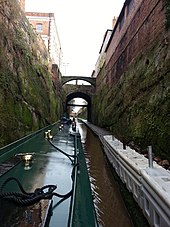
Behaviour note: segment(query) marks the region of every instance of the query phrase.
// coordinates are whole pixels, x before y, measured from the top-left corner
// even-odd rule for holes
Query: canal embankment
[[[84,135],[88,138],[86,138],[87,144],[85,144],[85,155],[90,178],[92,190],[94,194],[94,202],[99,223],[102,226],[117,226],[139,226],[137,227],[149,226],[148,222],[144,216],[141,209],[133,198],[133,196],[128,190],[125,185],[120,179],[104,152],[102,141],[103,137],[107,135],[111,135],[111,133],[106,130],[99,127],[88,122],[83,120],[82,122],[89,128],[88,135]]]
[[[151,158],[152,154],[149,155],[151,149],[148,149],[148,159],[142,154],[140,154],[133,149],[129,147],[124,145],[121,141],[117,140],[113,135],[103,135],[108,132],[105,132],[96,126],[94,126],[89,123],[86,124],[96,132],[94,133],[98,134],[103,146],[104,151],[111,165],[111,168],[116,175],[117,179],[126,187],[128,191],[132,196],[133,199],[128,201],[126,196],[124,196],[124,200],[127,201],[128,209],[132,213],[131,217],[133,218],[135,222],[135,226],[147,226],[146,223],[142,225],[142,218],[139,225],[138,214],[136,211],[135,206],[129,204],[134,200],[138,206],[139,210],[139,216],[142,212],[149,223],[150,226],[169,227],[170,219],[170,215],[169,211],[170,207],[170,198],[169,194],[170,188],[169,181],[170,183],[170,171],[164,168],[159,165]],[[129,208],[132,207],[132,210]],[[135,220],[135,216],[137,219]],[[135,212],[132,211],[135,210]]]
[[[126,207],[120,192],[117,182],[114,178],[108,162],[106,157],[103,153],[102,146],[100,141],[96,135],[82,122],[78,122],[78,128],[81,135],[81,140],[83,145],[86,162],[90,180],[93,197],[93,200],[96,212],[98,222],[100,227],[109,227],[113,226],[124,227],[124,226],[129,227],[133,227],[133,224],[127,208]]]

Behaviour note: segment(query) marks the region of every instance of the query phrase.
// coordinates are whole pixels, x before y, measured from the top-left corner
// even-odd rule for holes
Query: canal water
[[[91,184],[95,207],[98,221],[100,227],[132,227],[133,225],[128,214],[128,212],[124,204],[123,200],[119,191],[118,185],[114,179],[106,158],[103,152],[101,143],[97,136],[94,135],[89,128],[85,127],[87,126],[81,122],[78,122],[79,131],[81,135],[85,156]]]

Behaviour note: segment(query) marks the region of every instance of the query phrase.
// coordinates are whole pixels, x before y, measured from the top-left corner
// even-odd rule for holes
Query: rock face
[[[97,124],[102,127],[110,130],[113,134],[126,143],[132,143],[139,146],[141,150],[146,149],[148,145],[152,145],[154,154],[159,156],[163,159],[170,160],[170,117],[169,113],[170,107],[170,57],[170,34],[169,17],[170,1],[156,1],[144,0],[128,26],[114,52],[113,50],[112,43],[115,44],[116,40],[112,42],[107,51],[109,52],[110,58],[107,59],[107,52],[106,55],[106,61],[97,78],[97,91],[93,101],[93,123]],[[144,4],[149,6],[144,8]],[[147,9],[147,15],[144,14]],[[143,21],[140,20],[143,15]],[[127,23],[125,18],[124,23]]]
[[[42,40],[34,33],[27,20],[24,14],[21,10],[16,0],[0,0],[0,147],[11,142],[51,123],[52,123],[58,119],[60,110],[60,100],[57,96],[52,80],[52,76],[50,66],[50,60],[46,49]]]

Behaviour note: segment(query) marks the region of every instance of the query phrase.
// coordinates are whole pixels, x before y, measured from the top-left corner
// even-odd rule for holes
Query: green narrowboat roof
[[[5,147],[0,149],[0,185],[1,189],[0,196],[0,203],[1,209],[0,218],[1,226],[52,226],[50,227],[57,226],[97,226],[96,216],[93,203],[89,179],[80,136],[78,132],[73,133],[68,125],[66,123],[61,131],[59,129],[57,123],[36,132]],[[11,180],[3,186],[3,183],[11,177],[15,178],[19,181],[26,192],[31,193],[45,185],[58,185],[54,192],[55,192],[61,195],[66,194],[71,191],[71,196],[61,198],[57,196],[54,196],[50,199],[43,199],[36,203],[28,206],[19,205],[5,199],[2,199],[2,195],[7,192],[20,192],[20,188],[15,180]],[[28,163],[21,161],[21,155],[25,154],[33,154],[32,160]],[[50,129],[53,136],[50,144],[49,139],[45,139],[45,133]],[[71,158],[69,159],[64,153],[69,154]],[[69,160],[74,158],[74,164]]]

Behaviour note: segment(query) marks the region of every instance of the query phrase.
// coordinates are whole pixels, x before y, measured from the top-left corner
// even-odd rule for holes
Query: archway
[[[62,85],[63,85],[71,81],[76,80],[82,80],[87,82],[91,84],[92,86],[96,87],[96,78],[90,77],[75,76],[62,76],[61,81],[62,81]]]
[[[68,106],[69,101],[70,101],[75,98],[80,98],[84,99],[87,103],[87,120],[90,121],[91,121],[91,97],[88,95],[84,93],[80,92],[72,92],[74,93],[70,93],[66,98],[66,109],[65,107],[66,111]]]

